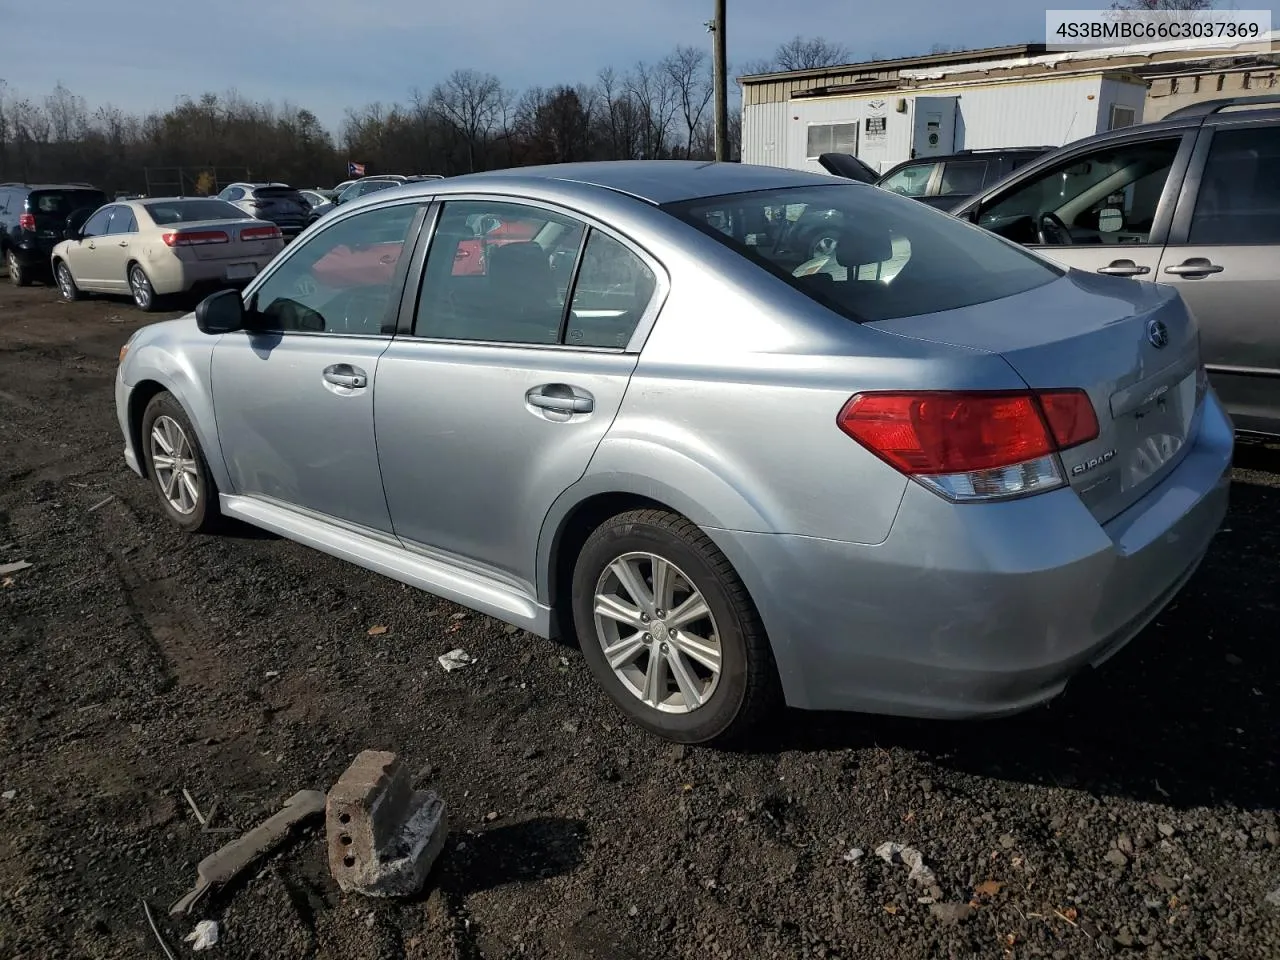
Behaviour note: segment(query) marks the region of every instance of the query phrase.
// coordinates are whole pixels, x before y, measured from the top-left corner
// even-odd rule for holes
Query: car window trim
[[[640,354],[670,291],[670,276],[664,265],[642,245],[627,235],[585,212],[566,205],[509,193],[468,192],[437,195],[429,233],[424,228],[421,252],[415,254],[413,267],[417,283],[407,284],[396,333],[397,339],[507,349],[515,348],[605,353]],[[561,343],[549,344],[534,344],[506,341],[448,339],[417,336],[412,331],[422,287],[425,265],[439,220],[439,209],[447,202],[492,202],[536,207],[580,222],[589,230],[596,230],[617,241],[646,265],[655,277],[655,288],[627,344],[622,347],[594,347]],[[578,261],[565,296],[571,296],[577,280]],[[585,249],[586,231],[579,254]]]
[[[242,299],[246,311],[257,312],[253,306],[259,290],[301,250],[314,239],[348,219],[381,210],[402,206],[417,206],[406,235],[405,244],[412,252],[416,247],[431,198],[409,197],[360,207],[321,221],[324,225],[303,244],[296,240],[288,246],[243,290]],[[394,331],[374,334],[352,334],[321,331],[280,330],[263,328],[255,329],[251,333],[295,337],[347,338],[389,340],[394,336]],[[395,304],[402,303],[411,257],[401,256],[392,279],[388,307],[381,326],[386,329]]]
[[[566,342],[573,303],[576,296],[578,281],[588,243],[594,231],[590,224],[584,224],[584,230],[572,269],[569,276],[569,283],[566,288],[565,301],[557,334],[557,343],[563,346]]]
[[[1224,132],[1246,128],[1272,128],[1276,126],[1274,118],[1253,118],[1203,125],[1198,131],[1198,135],[1179,194],[1166,245],[1182,247],[1247,247],[1251,248],[1275,246],[1274,241],[1242,242],[1193,243],[1189,240],[1192,221],[1215,135],[1220,131]]]
[[[1195,146],[1199,128],[1186,128],[1172,130],[1152,131],[1088,143],[1066,153],[1051,152],[1016,172],[1017,179],[996,184],[992,189],[970,201],[966,208],[953,214],[980,226],[978,220],[983,210],[1000,197],[1007,195],[1048,170],[1076,160],[1103,149],[1114,149],[1147,142],[1178,139],[1178,143],[1166,182],[1158,202],[1147,244],[1133,244],[1140,247],[1163,246],[1167,242],[1175,208]],[[1107,249],[1116,245],[1110,244],[1072,244],[1080,249]],[[1055,245],[1026,244],[1028,248],[1037,250],[1056,249]]]

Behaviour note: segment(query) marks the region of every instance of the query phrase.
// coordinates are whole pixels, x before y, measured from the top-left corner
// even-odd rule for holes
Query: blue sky
[[[348,106],[404,100],[415,86],[425,91],[458,67],[496,73],[509,88],[591,81],[603,66],[625,69],[639,60],[658,60],[678,44],[707,45],[711,41],[702,24],[712,16],[712,0],[328,0],[39,0],[6,4],[0,79],[7,81],[9,93],[42,98],[59,80],[94,107],[107,101],[134,112],[169,107],[179,96],[234,89],[251,99],[286,100],[311,109],[333,130]],[[730,66],[770,55],[777,44],[798,34],[818,35],[850,47],[856,59],[927,52],[935,44],[974,47],[1044,40],[1044,6],[1021,0],[895,0],[889,3],[854,0],[728,0]],[[1056,2],[1054,8],[1103,7],[1107,3]],[[1268,9],[1272,4],[1245,1],[1239,7]]]

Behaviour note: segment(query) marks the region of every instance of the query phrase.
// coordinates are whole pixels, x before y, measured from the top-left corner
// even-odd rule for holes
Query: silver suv
[[[1280,436],[1280,324],[1276,317],[1280,293],[1280,94],[1208,101],[1176,110],[1162,121],[1129,127],[1077,141],[1042,157],[954,210],[954,214],[1041,252],[1066,265],[1103,274],[1171,284],[1177,288],[1200,322],[1205,365],[1239,432]]]

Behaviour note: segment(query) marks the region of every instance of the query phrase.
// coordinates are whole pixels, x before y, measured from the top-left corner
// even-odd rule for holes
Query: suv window
[[[1066,160],[1011,188],[981,209],[978,224],[1022,243],[1094,245],[1148,243],[1155,216],[1182,139],[1177,137],[1107,146]],[[1071,236],[1061,237],[1062,225]]]
[[[125,206],[116,206],[114,210],[108,231],[109,235],[122,234],[128,234],[137,232],[137,224],[132,208]]]
[[[985,181],[988,163],[986,160],[944,161],[938,194],[944,196],[954,194],[971,195],[980,191]]]
[[[100,191],[92,190],[69,189],[65,190],[36,190],[31,192],[28,198],[27,209],[41,219],[62,221],[76,210],[87,208],[95,209],[107,202],[107,196]]]
[[[445,203],[427,256],[413,334],[423,337],[523,344],[559,344],[568,287],[585,231],[585,224],[541,208],[500,201],[462,201]]]
[[[905,196],[918,197],[925,195],[930,179],[937,165],[936,163],[922,163],[904,167],[878,184],[880,187]]]
[[[918,203],[907,203],[882,191],[850,184],[778,189],[672,204],[662,208],[720,241],[829,308],[855,321],[874,321],[944,311],[1005,298],[1052,282],[1062,272],[1023,250]]]
[[[218,195],[218,199],[222,199],[231,202],[239,201],[245,197],[246,191],[240,187],[233,186],[227,188]]]
[[[82,229],[82,235],[85,239],[106,235],[113,207],[104,207],[94,213],[85,223]]]
[[[1188,238],[1190,244],[1280,244],[1280,125],[1267,126],[1217,130],[1214,134],[1198,193]]]
[[[400,298],[393,279],[419,204],[405,204],[366,211],[340,220],[313,236],[275,269],[252,295],[249,310],[257,314],[264,329],[285,332],[327,333],[374,336],[391,334],[394,329],[394,308]]]

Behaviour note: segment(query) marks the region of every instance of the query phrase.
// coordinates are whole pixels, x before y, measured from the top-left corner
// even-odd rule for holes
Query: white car
[[[182,293],[201,285],[222,286],[247,284],[285,246],[282,232],[276,224],[251,218],[231,203],[212,198],[149,198],[103,205],[52,250],[52,270],[63,298],[73,302],[84,292],[132,295],[136,306],[145,311],[155,310],[160,297]]]

